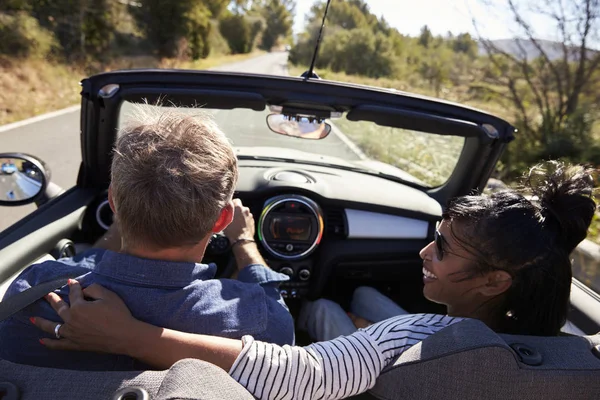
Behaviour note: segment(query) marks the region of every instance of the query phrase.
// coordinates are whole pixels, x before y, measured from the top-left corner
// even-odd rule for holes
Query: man
[[[119,133],[112,161],[112,179],[108,194],[110,205],[115,215],[115,223],[95,248],[75,257],[30,266],[16,279],[7,291],[7,297],[41,283],[62,277],[77,277],[84,287],[98,282],[118,293],[127,303],[136,317],[151,323],[189,332],[239,338],[248,334],[281,344],[293,344],[293,320],[277,289],[279,283],[288,278],[267,268],[254,242],[254,220],[248,209],[232,197],[237,178],[237,159],[227,139],[212,120],[146,106],[137,109],[137,117],[126,124]],[[143,369],[148,367],[130,358],[97,353],[52,352],[38,342],[39,334],[30,317],[39,316],[55,320],[60,319],[44,300],[40,300],[0,324],[0,358],[19,363],[50,367],[86,370],[118,370]],[[232,243],[232,251],[238,264],[237,279],[214,280],[215,267],[200,263],[212,234],[223,230]],[[66,287],[56,292],[66,299],[68,291]]]

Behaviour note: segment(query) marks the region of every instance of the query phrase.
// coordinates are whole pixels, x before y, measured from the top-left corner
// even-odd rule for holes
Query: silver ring
[[[59,331],[62,326],[62,324],[58,323],[60,324],[57,324],[54,330],[55,335],[56,339],[60,339],[61,337],[60,333],[59,332]]]

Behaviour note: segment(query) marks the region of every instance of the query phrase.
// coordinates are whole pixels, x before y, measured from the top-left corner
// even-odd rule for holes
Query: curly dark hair
[[[493,312],[494,330],[503,333],[548,336],[557,335],[567,319],[572,273],[570,255],[577,245],[585,238],[596,209],[593,193],[594,187],[593,170],[582,166],[571,166],[555,160],[534,166],[525,177],[523,185],[517,190],[506,190],[487,196],[461,196],[450,201],[443,215],[444,219],[450,222],[452,233],[458,244],[473,256],[473,266],[465,274],[465,279],[494,270],[506,271],[512,278],[511,287],[494,302]]]

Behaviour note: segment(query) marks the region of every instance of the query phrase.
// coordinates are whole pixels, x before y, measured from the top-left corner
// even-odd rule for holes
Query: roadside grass
[[[80,102],[80,89],[79,82],[86,77],[98,73],[121,69],[144,68],[170,68],[193,69],[206,69],[225,64],[237,62],[262,54],[261,51],[248,54],[239,55],[216,55],[199,61],[184,61],[173,59],[165,59],[161,60],[148,56],[123,57],[109,63],[91,63],[84,65],[72,65],[36,59],[12,59],[0,56],[0,125],[11,123],[41,114],[75,105]]]
[[[396,167],[408,173],[431,187],[439,186],[445,182],[455,167],[464,143],[464,138],[453,136],[447,136],[437,135],[397,128],[379,126],[371,122],[354,122],[341,118],[333,121],[336,126],[370,158]]]

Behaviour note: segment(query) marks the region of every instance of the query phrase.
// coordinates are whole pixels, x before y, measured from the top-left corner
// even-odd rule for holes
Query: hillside
[[[542,54],[532,40],[516,38],[514,39],[502,39],[490,41],[491,45],[501,51],[512,55],[518,59],[534,59],[538,57]],[[546,54],[550,60],[555,61],[563,58],[563,43],[540,39],[535,41],[541,48],[544,54]],[[574,46],[570,46],[568,60],[571,61],[577,61],[578,49]],[[478,53],[483,56],[487,55],[487,51],[483,43],[478,42]],[[590,56],[594,55],[598,52],[590,49]]]

